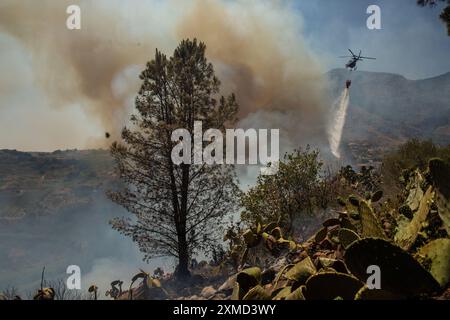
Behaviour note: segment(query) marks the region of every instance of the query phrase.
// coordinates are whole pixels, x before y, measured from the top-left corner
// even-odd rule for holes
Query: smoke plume
[[[10,91],[0,99],[0,114],[11,113],[13,109],[32,104],[36,122],[46,123],[49,128],[55,125],[66,114],[70,116],[74,108],[81,110],[86,119],[75,117],[72,130],[59,130],[57,135],[41,136],[49,140],[39,144],[40,148],[53,149],[62,140],[88,147],[105,147],[110,141],[104,140],[104,131],[110,132],[116,140],[121,129],[127,122],[139,84],[138,74],[157,48],[170,55],[181,39],[195,37],[206,43],[208,56],[213,63],[222,82],[224,93],[235,92],[240,106],[240,116],[248,126],[261,127],[261,118],[268,120],[274,112],[282,129],[281,134],[295,146],[312,141],[323,142],[325,105],[323,71],[303,39],[301,19],[288,4],[280,1],[226,1],[214,0],[180,1],[137,1],[99,0],[95,1],[51,0],[4,0],[0,5],[0,47],[13,48],[22,54],[11,53],[8,57],[17,66],[1,78],[2,87]],[[82,30],[68,30],[66,26],[66,8],[73,3],[81,7]],[[33,149],[32,142],[25,145],[15,145],[19,149]],[[31,80],[25,83],[21,80],[25,71]],[[263,126],[271,128],[272,124],[263,121]],[[36,138],[38,133],[25,132]],[[31,123],[27,130],[34,130]],[[33,93],[26,97],[27,90]],[[13,141],[15,133],[10,132]]]

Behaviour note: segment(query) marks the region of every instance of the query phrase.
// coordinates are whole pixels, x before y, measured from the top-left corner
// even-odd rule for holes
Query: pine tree
[[[223,217],[236,209],[236,195],[237,191],[236,178],[233,167],[228,165],[186,164],[175,165],[171,158],[172,150],[176,143],[171,140],[173,130],[181,128],[187,129],[193,135],[194,121],[202,121],[203,131],[213,127],[224,132],[226,126],[235,122],[238,108],[234,94],[227,97],[220,96],[220,83],[215,75],[213,67],[205,57],[206,45],[195,40],[183,40],[175,50],[172,57],[168,58],[157,49],[154,59],[148,63],[140,77],[143,82],[135,102],[137,113],[131,117],[132,126],[122,130],[122,143],[112,143],[111,152],[116,162],[124,186],[122,190],[109,193],[110,198],[133,214],[133,218],[117,218],[111,221],[113,228],[134,240],[145,255],[144,260],[159,256],[172,256],[178,258],[178,265],[175,273],[178,278],[191,275],[188,268],[191,257],[197,253],[204,252],[213,246],[220,235]]]

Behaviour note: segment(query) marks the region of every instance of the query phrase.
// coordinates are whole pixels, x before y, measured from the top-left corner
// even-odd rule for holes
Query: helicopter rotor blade
[[[376,60],[376,58],[370,57],[360,57],[361,59],[365,59]]]
[[[357,57],[356,56],[351,49],[348,49],[350,53],[351,53],[353,57]]]

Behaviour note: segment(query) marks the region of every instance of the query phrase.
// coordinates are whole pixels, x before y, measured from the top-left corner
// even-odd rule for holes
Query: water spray
[[[339,159],[341,157],[340,154],[339,149],[342,137],[343,129],[345,124],[346,116],[350,98],[349,93],[350,91],[351,81],[347,79],[346,85],[340,96],[337,98],[333,104],[332,111],[332,116],[330,120],[327,132],[331,151],[334,156]]]

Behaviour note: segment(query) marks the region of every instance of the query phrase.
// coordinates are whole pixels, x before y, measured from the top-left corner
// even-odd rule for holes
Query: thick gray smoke
[[[33,115],[35,123],[43,124],[37,129],[33,123],[22,127],[6,144],[17,142],[15,149],[36,149],[26,136],[32,134],[26,130],[39,131],[41,140],[34,143],[41,149],[51,150],[67,141],[67,148],[73,144],[86,147],[105,147],[108,142],[102,137],[105,131],[112,133],[114,139],[126,123],[139,85],[138,76],[143,64],[151,58],[156,47],[169,55],[181,39],[197,37],[208,45],[207,54],[214,64],[225,92],[235,92],[241,105],[240,117],[254,119],[250,126],[257,127],[261,115],[274,113],[292,123],[284,128],[285,139],[289,140],[296,146],[314,140],[324,142],[324,109],[327,105],[321,68],[302,38],[301,19],[287,3],[279,1],[222,1],[218,0],[168,1],[135,1],[101,0],[93,1],[41,0],[4,0],[0,5],[0,47],[9,49],[9,63],[14,66],[2,75],[2,88],[9,88],[9,93],[0,99],[0,113],[13,115],[13,110],[25,109]],[[78,4],[82,11],[82,30],[71,31],[65,27],[66,9],[69,4]],[[65,117],[75,119],[70,123],[66,123]],[[26,109],[28,104],[34,104],[32,110]],[[21,115],[14,115],[19,121]],[[59,126],[60,121],[67,126]]]

